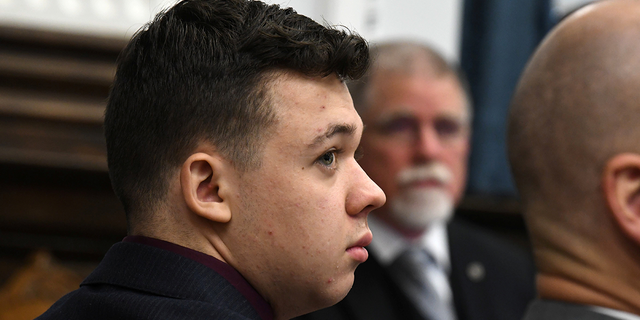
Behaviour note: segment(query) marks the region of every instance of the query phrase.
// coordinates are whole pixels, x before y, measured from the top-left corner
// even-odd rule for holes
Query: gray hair
[[[454,75],[463,92],[466,102],[468,119],[471,120],[472,116],[472,109],[471,100],[466,79],[457,66],[448,62],[434,49],[427,45],[421,43],[410,41],[393,41],[370,46],[370,52],[373,62],[369,70],[365,76],[356,81],[350,81],[347,83],[354,102],[355,108],[361,116],[366,112],[368,107],[367,94],[373,78],[375,74],[382,72],[389,72],[407,76],[420,75],[433,78],[439,78],[450,75]]]

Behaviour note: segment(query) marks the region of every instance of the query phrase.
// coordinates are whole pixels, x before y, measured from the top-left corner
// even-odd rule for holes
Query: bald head
[[[561,23],[545,40],[531,59],[516,90],[512,104],[509,120],[509,154],[513,172],[525,205],[532,202],[542,202],[557,206],[570,205],[576,207],[592,196],[600,196],[599,187],[601,173],[606,161],[617,153],[626,152],[640,152],[640,104],[640,20],[640,2],[632,1],[609,1],[584,8]]]
[[[539,272],[538,291],[543,298],[603,306],[640,314],[640,257],[637,253],[640,246],[640,21],[640,0],[611,0],[588,6],[578,11],[560,23],[541,44],[527,65],[514,94],[509,117],[508,136],[509,157],[514,177],[519,190]]]

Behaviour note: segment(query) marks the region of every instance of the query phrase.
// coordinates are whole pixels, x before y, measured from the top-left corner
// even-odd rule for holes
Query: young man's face
[[[238,178],[239,191],[230,226],[240,237],[230,249],[236,260],[235,266],[269,302],[277,313],[294,310],[292,316],[328,306],[341,300],[352,287],[354,268],[368,257],[363,247],[372,240],[366,219],[368,212],[384,204],[385,197],[382,191],[362,170],[355,158],[363,128],[362,122],[355,110],[347,87],[334,75],[323,78],[309,78],[286,72],[275,80],[270,90],[272,104],[279,120],[272,136],[264,142],[261,167]]]

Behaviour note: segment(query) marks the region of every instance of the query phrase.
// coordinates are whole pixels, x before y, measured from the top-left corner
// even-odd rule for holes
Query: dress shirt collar
[[[237,290],[242,294],[258,313],[263,320],[273,320],[273,312],[270,306],[264,299],[246,280],[239,272],[229,265],[213,257],[186,247],[162,240],[141,236],[128,236],[123,239],[123,242],[132,242],[151,246],[172,252],[200,263],[210,268],[223,277]]]
[[[612,317],[617,319],[624,320],[640,320],[640,316],[626,312],[618,310],[603,307],[597,306],[592,306],[589,308],[595,312]]]
[[[411,245],[417,245],[423,248],[432,255],[439,267],[449,273],[450,267],[450,260],[448,248],[448,239],[447,235],[446,222],[435,222],[418,238],[410,242],[397,231],[372,215],[368,216],[368,223],[373,235],[373,239],[368,248],[373,252],[380,263],[384,266],[388,266],[403,252]]]

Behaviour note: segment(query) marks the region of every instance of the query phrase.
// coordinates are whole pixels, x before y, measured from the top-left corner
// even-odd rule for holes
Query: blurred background
[[[0,319],[31,319],[44,311],[53,301],[74,288],[95,266],[110,246],[125,237],[126,229],[123,210],[111,190],[106,163],[106,151],[101,127],[104,106],[115,70],[115,59],[131,35],[158,12],[176,2],[172,0],[0,0]],[[271,0],[267,2],[288,6],[324,24],[344,26],[359,33],[373,43],[390,39],[412,39],[430,44],[451,61],[460,65],[468,77],[474,105],[474,125],[467,194],[458,213],[526,247],[526,232],[519,214],[517,195],[510,177],[505,148],[505,119],[511,93],[530,54],[549,29],[566,14],[590,1],[585,0]]]

